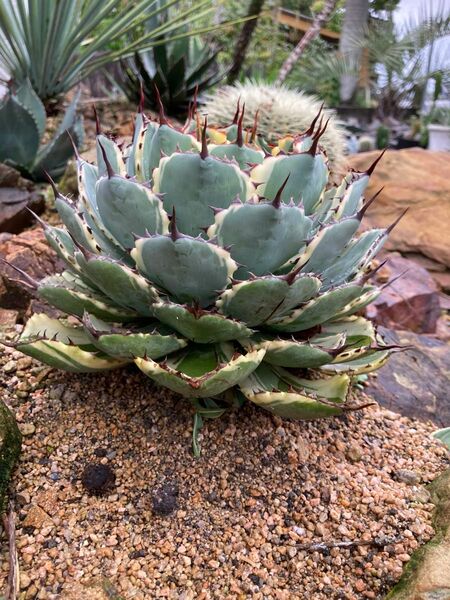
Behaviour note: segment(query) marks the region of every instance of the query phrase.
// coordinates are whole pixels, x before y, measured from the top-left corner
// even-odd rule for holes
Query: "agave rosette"
[[[46,181],[45,172],[55,179],[61,178],[66,168],[68,160],[73,157],[74,151],[71,142],[71,138],[79,147],[82,143],[83,137],[83,121],[76,111],[80,90],[76,93],[63,118],[50,140],[42,146],[41,141],[45,135],[47,126],[45,107],[35,92],[29,81],[25,80],[19,85],[10,82],[8,91],[0,103],[0,162],[11,166],[20,172],[22,176],[37,182]]]
[[[371,260],[382,246],[391,228],[357,232],[368,203],[362,197],[375,164],[363,172],[349,172],[338,186],[328,187],[328,160],[319,143],[326,126],[318,115],[308,130],[272,148],[258,137],[255,127],[251,132],[242,129],[243,113],[238,111],[232,125],[212,130],[195,118],[179,130],[169,124],[162,113],[158,123],[138,112],[132,144],[123,153],[114,140],[97,131],[97,167],[78,157],[79,198],[75,203],[55,191],[57,209],[65,227],[43,225],[48,242],[67,265],[67,270],[34,284],[40,297],[72,318],[60,321],[37,313],[28,322],[15,347],[54,367],[83,372],[117,367],[132,362],[154,381],[192,400],[198,415],[217,417],[233,399],[247,399],[278,415],[302,419],[338,415],[350,408],[347,398],[351,376],[378,368],[395,348],[386,346],[360,311],[380,293],[370,282]]]

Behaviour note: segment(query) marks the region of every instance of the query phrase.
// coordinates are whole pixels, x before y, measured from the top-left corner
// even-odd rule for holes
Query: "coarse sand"
[[[194,459],[191,452],[192,410],[188,402],[157,387],[134,367],[92,375],[74,375],[50,369],[11,349],[0,350],[0,395],[15,412],[24,435],[23,451],[10,492],[16,508],[17,541],[21,579],[21,599],[89,600],[94,598],[149,599],[263,599],[302,600],[383,598],[399,577],[412,552],[432,537],[432,505],[425,486],[449,465],[445,448],[429,437],[434,425],[405,418],[376,406],[339,418],[310,422],[284,421],[250,405],[214,421],[207,421],[201,434],[202,457]],[[88,494],[80,481],[86,465],[108,465],[116,479],[103,495]],[[3,534],[0,558],[0,591],[5,588],[8,571],[8,548]],[[109,591],[95,596],[93,584],[101,579]]]

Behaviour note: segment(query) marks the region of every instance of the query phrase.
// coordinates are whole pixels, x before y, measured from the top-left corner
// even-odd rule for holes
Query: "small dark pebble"
[[[57,541],[53,539],[49,539],[49,540],[44,541],[43,546],[44,548],[51,549],[57,547],[58,545]]]
[[[148,414],[144,414],[142,418],[142,420],[144,427],[148,430],[149,430],[153,427],[154,423],[154,422],[153,418],[149,415]]]
[[[141,549],[140,550],[136,550],[129,553],[128,557],[132,560],[145,557],[146,553],[145,550]]]
[[[114,486],[116,477],[110,466],[101,464],[89,463],[85,468],[81,476],[81,481],[83,486],[89,494],[96,495],[101,495],[111,490]]]
[[[389,575],[387,575],[383,581],[382,579],[381,585],[379,591],[383,596],[390,591],[393,586],[397,583],[397,579],[396,578]]]
[[[51,473],[50,475],[50,479],[53,481],[58,481],[60,479],[60,475],[57,473]]]
[[[27,526],[22,528],[22,533],[28,535],[33,535],[34,533],[35,527],[33,526]]]
[[[94,452],[95,456],[99,457],[100,458],[106,457],[108,453],[108,451],[107,449],[102,447],[97,447],[99,448],[95,448]]]
[[[252,582],[253,583],[259,587],[263,586],[264,584],[264,580],[260,577],[257,575],[253,573],[250,573],[248,577]]]
[[[206,497],[209,502],[213,503],[218,501],[219,497],[217,493],[213,490],[212,492],[208,493]]]
[[[324,487],[321,491],[321,499],[323,503],[328,504],[330,503],[331,497],[331,493],[329,488],[328,487]]]
[[[396,549],[394,545],[387,545],[384,547],[384,551],[388,553],[390,557],[391,556],[395,556],[396,554]]]
[[[152,505],[154,514],[166,516],[170,514],[176,510],[178,505],[177,497],[178,495],[178,488],[172,484],[165,484],[153,492],[152,499]]]

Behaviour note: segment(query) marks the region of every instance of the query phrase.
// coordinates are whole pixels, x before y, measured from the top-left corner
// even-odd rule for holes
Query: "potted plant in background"
[[[427,123],[428,139],[428,149],[434,151],[450,151],[450,108],[437,108],[430,112],[426,119]]]

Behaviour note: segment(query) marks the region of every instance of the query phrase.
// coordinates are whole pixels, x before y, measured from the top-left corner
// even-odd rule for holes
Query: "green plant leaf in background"
[[[446,445],[449,450],[450,450],[450,427],[447,427],[433,432],[432,437],[433,437],[439,440]]]
[[[212,24],[204,20],[214,12],[214,0],[200,0],[187,3],[179,0],[23,0],[3,0],[0,4],[0,59],[8,77],[19,84],[28,79],[38,96],[45,102],[58,98],[77,84],[82,78],[108,63],[132,56],[138,51],[144,50],[171,40],[180,40],[190,36],[216,30],[242,22],[242,18]],[[146,31],[141,31],[137,38],[122,44],[114,49],[114,43],[123,39],[134,29],[150,18],[157,16],[172,7],[181,7],[170,18]]]
[[[201,99],[202,93],[217,84],[223,77],[223,72],[219,72],[217,62],[218,48],[212,48],[207,44],[203,43],[199,37],[190,37],[162,44],[144,52],[136,53],[135,57],[122,62],[123,70],[122,77],[116,82],[130,101],[137,104],[140,99],[139,91],[142,83],[142,91],[144,95],[145,105],[154,109],[158,108],[157,88],[168,115],[181,116],[186,114],[189,103],[193,101],[194,97]]]
[[[81,144],[83,137],[82,117],[77,114],[76,109],[80,93],[75,94],[59,126],[54,134],[45,145],[40,146],[41,139],[45,132],[46,124],[46,116],[44,106],[32,87],[29,81],[25,79],[17,89],[12,84],[0,106],[0,161],[17,169],[25,177],[34,181],[47,181],[46,172],[55,180],[60,178],[64,172],[68,161],[74,154],[73,142],[78,148]]]

